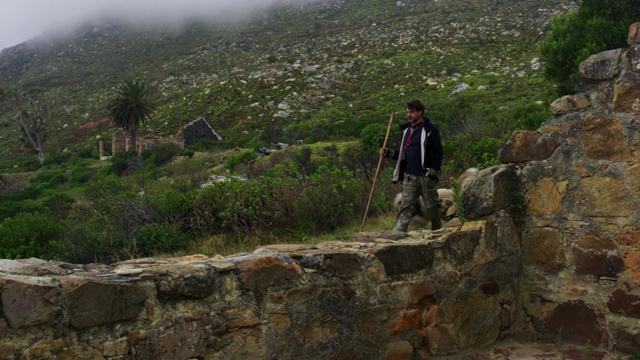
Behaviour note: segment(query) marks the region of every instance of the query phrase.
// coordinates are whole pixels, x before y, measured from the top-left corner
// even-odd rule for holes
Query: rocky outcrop
[[[525,326],[533,331],[550,334],[581,343],[625,351],[640,349],[640,324],[637,304],[640,299],[640,190],[640,71],[637,65],[640,61],[637,31],[639,24],[633,24],[629,34],[630,48],[613,50],[594,55],[580,65],[582,80],[581,93],[554,101],[554,116],[535,132],[519,132],[513,135],[498,155],[503,162],[518,163],[525,203],[525,223],[521,241],[524,254],[521,298],[524,309]]]

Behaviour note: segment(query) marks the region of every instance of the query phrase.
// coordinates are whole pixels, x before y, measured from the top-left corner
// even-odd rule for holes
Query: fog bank
[[[16,45],[37,36],[70,29],[94,18],[111,17],[141,23],[155,22],[160,23],[178,24],[188,18],[198,17],[218,21],[225,20],[240,15],[251,15],[264,10],[275,5],[307,2],[310,0],[89,0],[14,0],[9,3],[5,2],[0,6],[0,49]]]

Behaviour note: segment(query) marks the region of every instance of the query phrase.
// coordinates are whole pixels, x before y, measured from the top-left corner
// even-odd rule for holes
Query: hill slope
[[[202,115],[232,143],[254,146],[270,141],[291,141],[295,139],[336,141],[358,137],[363,128],[374,122],[385,122],[390,112],[399,110],[409,98],[422,98],[442,120],[443,134],[452,138],[458,133],[481,127],[484,118],[502,118],[508,122],[519,114],[507,111],[530,106],[543,98],[550,87],[535,69],[536,45],[548,29],[548,19],[555,13],[567,11],[566,1],[556,0],[404,1],[345,0],[312,2],[305,6],[282,7],[252,18],[225,25],[194,22],[172,29],[143,25],[134,26],[106,20],[79,28],[72,34],[53,40],[35,40],[4,50],[0,55],[0,85],[4,87],[42,87],[55,99],[59,116],[52,120],[49,149],[79,146],[100,134],[108,136],[112,130],[106,122],[96,123],[106,116],[105,106],[118,82],[129,77],[144,79],[153,85],[160,110],[147,130],[158,136],[172,136],[184,125]],[[12,165],[5,160],[25,155],[15,137],[16,129],[6,124],[0,127],[0,155],[5,166]],[[282,131],[278,139],[261,136],[266,126],[274,122]],[[447,112],[480,105],[472,119]],[[0,109],[0,118],[6,122],[12,117],[5,103]],[[469,87],[458,99],[452,95],[458,86]]]
[[[406,102],[414,97],[423,100],[442,132],[444,152],[442,186],[468,166],[485,167],[496,163],[498,149],[512,129],[535,129],[550,116],[548,103],[554,99],[553,87],[541,77],[535,49],[547,30],[549,17],[568,8],[558,0],[401,1],[375,0],[313,1],[302,7],[281,7],[256,17],[222,25],[192,21],[177,29],[110,21],[93,22],[62,38],[32,41],[0,52],[0,230],[10,234],[0,248],[9,257],[53,257],[77,262],[108,261],[175,251],[227,253],[267,242],[327,234],[360,219],[368,206],[365,202],[390,114],[397,111],[397,123]],[[194,118],[205,117],[224,140],[206,151],[183,150],[171,143],[141,157],[118,153],[109,161],[98,161],[97,135],[109,140],[114,130],[106,117],[106,106],[117,84],[130,76],[150,83],[159,111],[143,132],[146,137],[173,137]],[[20,146],[7,96],[13,87],[41,89],[54,104],[47,123],[49,138],[44,150],[48,160],[40,167],[33,153]],[[380,185],[368,211],[372,217],[387,214],[389,201],[397,190],[389,181]],[[256,150],[277,141],[290,143],[301,138],[305,146],[293,146],[255,162]],[[208,179],[229,169],[256,181],[215,182],[203,188]],[[34,237],[33,230],[43,243],[23,241]],[[395,126],[392,138],[401,135]]]

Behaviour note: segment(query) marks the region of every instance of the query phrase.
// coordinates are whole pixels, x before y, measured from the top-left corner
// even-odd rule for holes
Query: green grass
[[[202,239],[192,244],[189,248],[174,252],[163,253],[157,254],[157,257],[166,258],[200,254],[212,257],[218,255],[227,256],[240,253],[253,252],[257,247],[273,244],[307,244],[314,245],[325,242],[337,241],[348,242],[354,241],[354,234],[358,233],[362,224],[362,218],[353,221],[337,229],[333,232],[329,234],[322,234],[298,236],[289,236],[278,238],[271,237],[271,234],[234,236],[235,235],[217,235]],[[392,228],[395,221],[395,214],[390,213],[374,217],[367,217],[365,224],[364,231],[368,231],[380,229],[388,229]]]

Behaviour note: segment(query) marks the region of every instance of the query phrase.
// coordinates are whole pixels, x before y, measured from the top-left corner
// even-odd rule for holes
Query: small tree
[[[640,19],[640,0],[578,0],[579,7],[578,11],[556,16],[550,20],[551,30],[547,36],[541,43],[539,49],[541,57],[545,64],[545,77],[556,84],[560,95],[572,94],[579,80],[578,65],[593,54],[606,50],[625,47],[629,26]]]
[[[138,80],[124,80],[117,88],[116,93],[116,97],[110,101],[108,108],[110,113],[110,117],[116,126],[130,132],[130,143],[133,149],[137,148],[136,140],[138,131],[141,123],[145,125],[148,118],[150,118],[155,111],[155,107],[149,98],[149,92],[150,90],[145,82]]]

